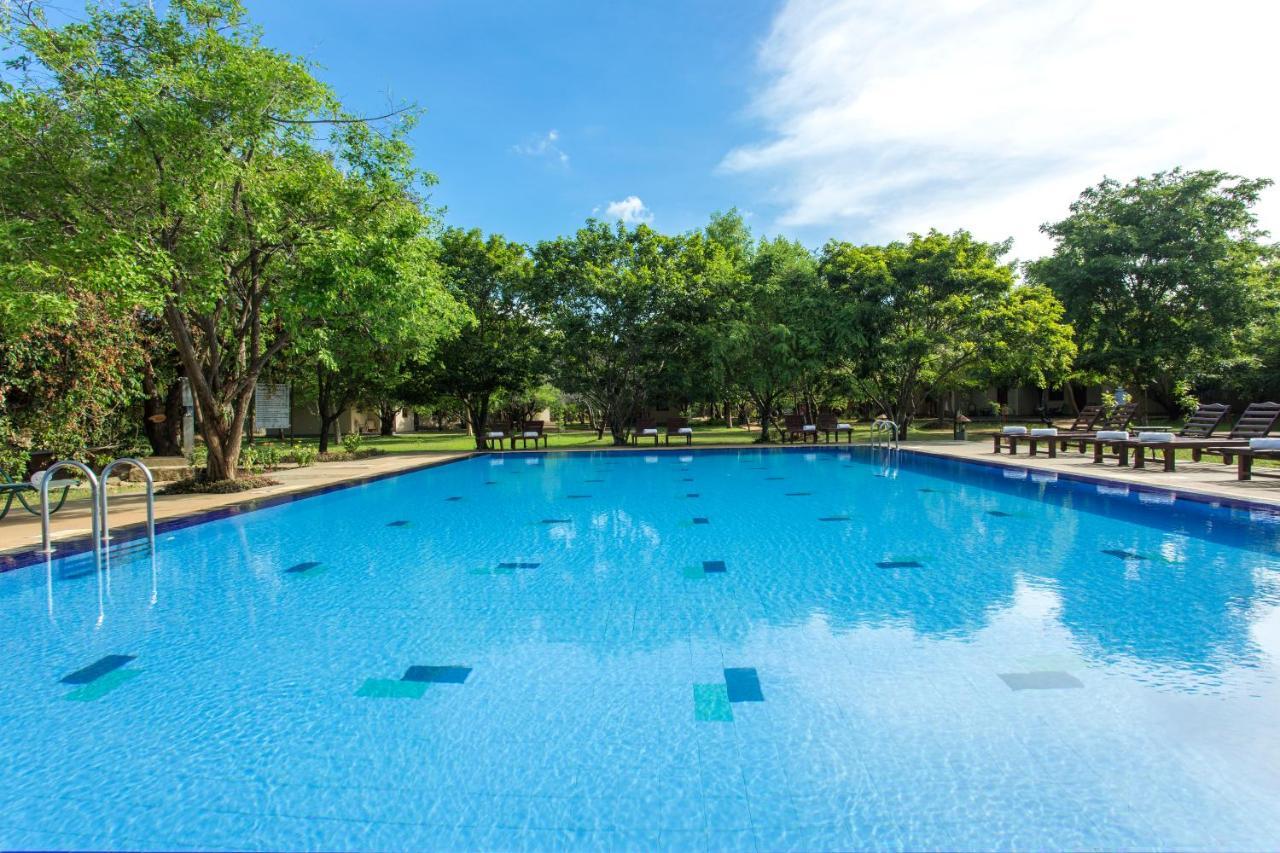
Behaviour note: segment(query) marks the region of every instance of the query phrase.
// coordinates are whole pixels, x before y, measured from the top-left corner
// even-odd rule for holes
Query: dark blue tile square
[[[703,561],[702,565],[704,572],[711,573],[723,573],[727,571],[725,562],[720,560],[716,560],[714,561]]]
[[[877,567],[882,568],[922,568],[923,564],[917,561],[907,560],[896,561],[890,560],[888,561],[881,561],[876,563]]]
[[[123,666],[129,662],[136,659],[136,656],[128,655],[107,655],[91,664],[62,678],[60,683],[81,685],[90,683],[102,676]]]
[[[571,523],[572,520],[567,518],[545,518],[541,520],[541,524],[562,524]]]
[[[444,499],[447,502],[454,502],[462,500],[462,496],[450,496]]]
[[[401,527],[408,526],[409,522],[406,520],[398,520],[390,522],[385,526],[392,527]]]
[[[703,517],[694,517],[693,520],[693,524],[698,525],[704,525],[709,524],[709,518]]]
[[[587,499],[592,496],[588,494],[570,494],[566,496],[569,499]]]
[[[700,493],[686,493],[686,497],[689,498],[698,498],[700,497]]]
[[[472,669],[468,667],[456,666],[441,666],[415,665],[408,668],[401,680],[406,681],[435,683],[464,684]]]
[[[760,702],[764,700],[755,668],[726,668],[724,673],[729,702]]]
[[[321,565],[319,561],[310,561],[297,564],[285,570],[286,573],[303,573]]]
[[[791,497],[802,496],[810,496],[813,494],[810,492],[793,492],[789,493],[785,493],[785,496]]]
[[[500,562],[497,568],[516,569],[532,569],[540,567],[540,563],[535,562]]]
[[[1011,514],[1003,511],[995,510],[990,510],[985,514],[995,517],[1011,517]]]
[[[818,520],[822,522],[846,522],[852,519],[846,515],[833,515],[835,516],[820,517]]]
[[[1113,549],[1104,549],[1102,553],[1121,559],[1130,560],[1146,560],[1146,557],[1138,553],[1125,550]]]

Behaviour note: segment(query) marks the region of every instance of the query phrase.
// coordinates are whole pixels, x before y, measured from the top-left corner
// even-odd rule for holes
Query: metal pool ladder
[[[148,467],[138,459],[130,457],[115,459],[104,467],[99,477],[100,481],[99,495],[101,511],[101,539],[104,545],[110,541],[107,486],[108,476],[115,467],[122,465],[132,465],[144,475],[146,485],[147,530],[150,547],[154,550],[155,544],[154,509],[154,479]]]
[[[136,458],[121,458],[110,462],[98,476],[84,463],[70,460],[57,462],[45,471],[40,485],[42,536],[42,553],[49,555],[55,552],[51,542],[48,492],[53,479],[52,475],[59,469],[68,468],[80,471],[89,483],[91,502],[91,521],[93,548],[96,561],[100,561],[103,546],[110,541],[108,511],[107,479],[113,469],[120,465],[132,465],[143,473],[146,483],[147,526],[149,543],[154,552],[155,542],[154,513],[154,480],[149,468]]]
[[[874,449],[881,447],[896,450],[900,449],[900,431],[896,422],[884,418],[874,420],[870,426],[871,434],[871,445]]]

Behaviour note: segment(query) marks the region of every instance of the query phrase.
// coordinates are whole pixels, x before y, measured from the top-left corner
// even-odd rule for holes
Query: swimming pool
[[[485,455],[161,534],[155,567],[138,541],[118,544],[105,579],[84,554],[44,563],[1,573],[0,847],[362,849],[591,846],[769,850],[791,848],[1274,848],[1280,845],[1280,525],[1275,514],[906,453],[890,468],[864,450],[825,449]]]

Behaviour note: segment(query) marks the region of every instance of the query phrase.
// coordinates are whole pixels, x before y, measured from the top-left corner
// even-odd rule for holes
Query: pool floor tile
[[[285,570],[285,573],[296,574],[306,573],[322,565],[317,561],[307,561],[292,566]]]
[[[918,561],[912,560],[887,560],[877,562],[876,566],[880,568],[922,568],[923,564]]]
[[[726,684],[728,702],[764,702],[756,668],[727,668],[723,671]]]
[[[141,670],[117,669],[100,676],[90,683],[66,694],[63,698],[69,701],[78,701],[83,702],[94,701],[102,697],[141,674]]]
[[[500,569],[535,569],[539,567],[541,563],[535,562],[500,562],[497,567]]]
[[[703,571],[709,573],[723,573],[727,571],[726,564],[723,560],[714,560],[712,561],[703,561],[702,566]]]
[[[407,669],[401,680],[408,682],[463,684],[471,672],[471,668],[454,665],[439,666],[425,665],[414,665]]]
[[[1072,689],[1083,688],[1084,684],[1074,676],[1064,671],[1037,671],[1018,673],[1002,673],[998,675],[1012,691],[1031,690],[1062,689]]]
[[[385,526],[392,527],[404,527],[409,525],[409,521],[405,520],[398,520],[390,522]]]
[[[424,695],[428,685],[425,681],[408,681],[389,679],[377,679],[371,678],[366,680],[356,692],[356,696],[368,698],[420,698]]]
[[[705,722],[730,722],[734,719],[725,684],[694,684],[693,691],[695,720]]]
[[[103,657],[91,664],[67,675],[60,679],[61,683],[72,685],[83,685],[88,684],[136,659],[134,655],[121,655],[111,654]]]
[[[693,517],[693,524],[698,525],[704,525],[709,524],[709,518],[705,517]]]
[[[690,579],[705,579],[706,573],[701,567],[693,566],[685,566],[682,571],[685,578]]]

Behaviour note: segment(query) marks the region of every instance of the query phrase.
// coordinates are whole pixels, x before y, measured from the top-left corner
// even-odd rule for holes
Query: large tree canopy
[[[1176,391],[1197,375],[1216,372],[1222,363],[1237,358],[1243,336],[1259,307],[1268,259],[1274,257],[1274,248],[1263,243],[1252,208],[1270,181],[1246,179],[1216,171],[1171,171],[1121,184],[1109,178],[1083,192],[1065,219],[1042,228],[1058,241],[1052,255],[1028,265],[1028,277],[1052,288],[1066,307],[1066,318],[1075,328],[1081,352],[1076,369],[1087,378],[1120,382],[1136,392],[1154,391],[1165,405],[1172,405]]]
[[[836,346],[851,360],[851,370],[869,399],[905,431],[925,398],[990,377],[1014,377],[1047,385],[1064,379],[1075,351],[1069,327],[1061,321],[1061,307],[1044,287],[1016,287],[1012,268],[999,260],[1007,246],[981,243],[964,231],[949,235],[935,231],[883,247],[829,242],[821,253],[820,272],[832,293],[834,328],[841,333]]]
[[[263,46],[235,0],[174,0],[158,13],[149,3],[129,2],[110,9],[91,6],[86,20],[55,28],[46,24],[37,6],[10,3],[7,25],[21,50],[15,78],[4,83],[0,117],[0,182],[10,244],[18,233],[24,248],[4,266],[5,294],[54,294],[69,284],[141,306],[163,319],[195,396],[213,478],[235,477],[239,447],[256,380],[269,360],[315,323],[311,307],[329,299],[338,283],[331,277],[300,274],[311,251],[327,251],[327,236],[349,229],[387,204],[411,196],[418,180],[402,137],[406,123],[378,134],[342,110],[336,99],[299,61]]]

